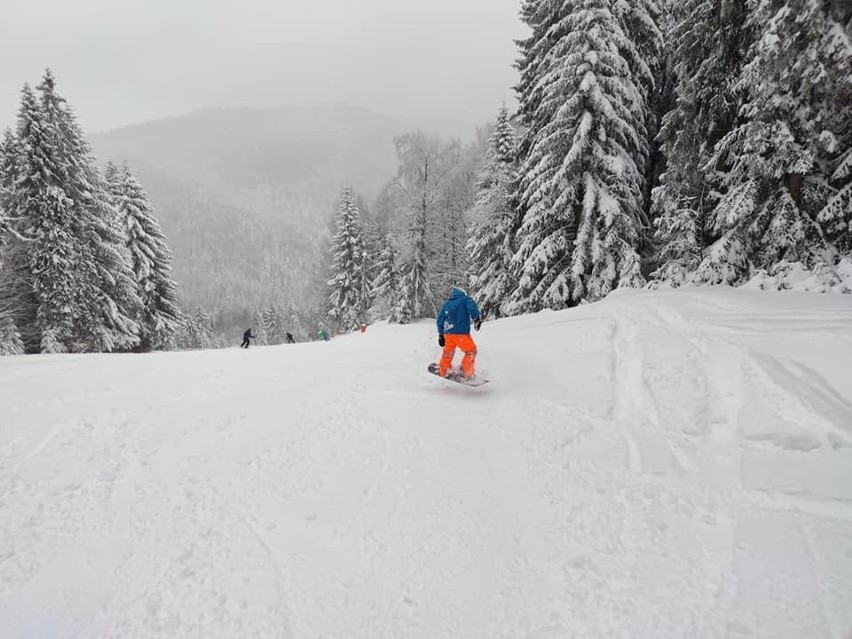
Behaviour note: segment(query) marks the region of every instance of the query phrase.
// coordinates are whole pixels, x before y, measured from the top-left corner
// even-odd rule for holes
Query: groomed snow
[[[463,388],[427,375],[425,366],[438,356],[433,325],[382,326],[320,344],[174,354],[0,358],[0,634],[4,638],[440,638],[687,637],[846,638],[852,630],[852,297],[704,289],[620,293],[597,305],[486,324],[479,335],[480,367],[493,381],[482,389]]]

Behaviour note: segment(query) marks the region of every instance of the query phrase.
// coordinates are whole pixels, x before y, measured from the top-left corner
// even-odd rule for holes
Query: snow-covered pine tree
[[[376,275],[371,286],[374,296],[375,304],[370,314],[377,319],[386,319],[392,323],[400,323],[404,316],[401,312],[402,301],[401,294],[401,280],[398,268],[398,255],[390,235],[386,235],[381,242],[381,248],[376,263]]]
[[[649,106],[653,119],[649,126],[650,152],[645,173],[644,206],[648,214],[649,225],[643,236],[642,254],[643,258],[654,257],[654,248],[655,224],[659,211],[655,204],[654,189],[661,184],[661,179],[667,168],[667,158],[664,152],[664,141],[660,136],[665,116],[671,111],[675,104],[675,90],[676,76],[674,70],[674,56],[670,44],[675,25],[671,0],[662,0],[659,31],[661,37],[660,52],[655,72],[654,88],[649,98]]]
[[[0,356],[15,355],[22,355],[25,351],[23,341],[11,314],[0,306]]]
[[[7,128],[0,140],[0,305],[4,304],[2,290],[4,280],[3,271],[4,260],[7,243],[11,240],[14,233],[13,221],[8,212],[12,204],[12,194],[15,187],[16,175],[17,141],[11,130]]]
[[[297,309],[291,306],[288,313],[288,325],[286,331],[291,333],[296,341],[305,341],[308,337],[307,333],[304,328],[304,324]]]
[[[0,311],[0,356],[17,355],[21,355],[25,353],[24,345],[19,332],[13,320],[7,313]]]
[[[5,212],[9,194],[9,183],[14,180],[14,169],[7,169],[6,164],[14,161],[14,138],[8,128],[0,142],[0,355],[23,354],[23,346],[19,333],[7,308],[8,302],[4,300],[2,289],[4,278],[4,249],[11,230],[11,221]]]
[[[193,312],[186,314],[183,321],[181,329],[176,338],[178,348],[189,350],[200,350],[212,348],[214,339],[214,332],[212,319],[210,315],[202,309],[198,308]]]
[[[16,315],[27,314],[18,323],[19,328],[26,327],[25,340],[28,349],[49,352],[107,350],[132,347],[138,340],[135,335],[136,326],[127,313],[138,301],[129,268],[122,255],[123,245],[105,186],[74,117],[62,98],[55,93],[53,77],[48,71],[39,87],[40,101],[28,87],[23,90],[18,126],[17,178],[10,198],[13,214],[27,240],[14,252],[12,265],[17,285]]]
[[[337,232],[332,242],[331,253],[332,258],[331,277],[328,283],[331,290],[329,298],[330,304],[329,316],[336,330],[352,331],[357,329],[366,319],[366,315],[370,305],[370,294],[362,227],[359,212],[352,189],[347,187],[342,194],[337,216]]]
[[[585,299],[599,299],[618,286],[637,286],[643,283],[637,251],[642,213],[642,163],[647,156],[646,104],[629,64],[621,53],[631,48],[616,12],[614,0],[566,0],[544,15],[552,21],[548,29],[531,22],[534,33],[542,33],[542,42],[522,45],[522,54],[535,56],[546,50],[545,59],[521,62],[522,73],[535,68],[536,82],[524,77],[518,96],[528,129],[522,147],[519,204],[523,217],[518,234],[518,249],[513,262],[520,276],[512,311],[519,312],[561,307]]]
[[[676,77],[675,104],[665,116],[659,137],[667,162],[666,170],[653,194],[654,213],[657,218],[655,238],[658,249],[656,278],[675,286],[683,285],[701,263],[707,217],[718,202],[719,179],[711,166],[711,157],[716,143],[730,131],[733,126],[739,102],[735,92],[734,81],[741,71],[749,38],[745,4],[738,0],[686,0],[673,3],[671,42],[673,71]]]
[[[17,137],[7,128],[0,143],[0,343],[0,351],[10,355],[25,351],[24,342],[37,343],[39,338],[33,325],[37,307],[30,276],[26,263],[25,239],[21,234],[21,220],[12,218],[8,212],[15,206],[13,196],[16,190],[18,172],[17,167],[20,149]],[[22,336],[18,325],[29,329],[29,334]]]
[[[825,202],[817,216],[830,242],[846,257],[852,256],[852,82],[848,81],[835,84],[836,98],[833,109],[826,110],[826,102],[821,105],[822,116],[826,118],[826,130],[833,132],[824,136],[823,141],[829,158],[833,157],[827,164],[825,174],[829,176]],[[842,0],[833,0],[824,5],[827,21],[832,25],[832,47],[836,52],[839,65],[849,66],[849,58],[852,53],[852,5]]]
[[[17,154],[17,141],[11,130],[7,128],[0,142],[0,268],[2,268],[2,251],[5,243],[12,231],[12,221],[8,212],[15,181],[15,165]]]
[[[21,150],[17,136],[7,128],[0,143],[0,343],[0,351],[10,354],[20,354],[26,351],[26,343],[38,345],[40,338],[35,323],[37,300],[32,287],[32,279],[26,259],[27,238],[23,234],[23,219],[12,217],[9,212],[16,208],[15,197],[17,191]]]
[[[477,300],[484,316],[501,317],[506,314],[507,305],[516,286],[516,282],[512,269],[514,231],[516,220],[516,211],[512,200],[513,188],[517,178],[517,134],[511,122],[508,108],[504,105],[500,110],[489,141],[488,155],[479,177],[476,203],[471,213],[472,222],[468,245],[471,267],[470,284],[472,293]]]
[[[849,117],[850,88],[848,80],[852,75],[852,48],[842,26],[834,20],[827,3],[815,0],[750,0],[748,24],[756,34],[750,55],[736,86],[745,99],[737,126],[718,144],[715,161],[729,165],[725,197],[714,210],[713,228],[723,246],[738,246],[747,263],[737,254],[740,266],[727,283],[737,283],[749,276],[752,268],[768,269],[780,261],[800,262],[809,267],[835,260],[817,219],[829,217],[822,213],[839,191],[834,186],[831,168],[841,154],[838,141],[848,134],[852,121]],[[696,275],[699,281],[717,282],[720,272],[731,271],[728,249],[709,253]]]
[[[139,325],[140,348],[145,351],[166,348],[171,344],[182,322],[182,315],[176,291],[177,287],[171,275],[171,255],[154,209],[146,193],[129,167],[125,164],[121,169],[108,164],[107,176],[113,203],[117,210],[141,303],[136,319]]]
[[[259,346],[265,346],[269,344],[268,337],[264,329],[263,325],[264,311],[258,309],[253,316],[253,321],[252,332],[255,337],[254,343]]]
[[[702,260],[701,231],[699,213],[697,209],[686,206],[677,209],[676,202],[664,200],[668,193],[663,185],[662,191],[654,190],[655,208],[662,212],[655,220],[655,239],[658,245],[658,253],[656,257],[659,267],[653,274],[654,278],[671,286],[678,287],[688,282],[692,274],[696,271]],[[664,177],[672,178],[674,173],[668,173]]]
[[[73,234],[76,239],[81,259],[76,266],[84,286],[79,291],[82,308],[77,317],[77,342],[73,349],[105,352],[134,349],[139,345],[138,326],[134,319],[141,305],[117,211],[113,207],[107,184],[93,157],[91,150],[71,108],[56,91],[52,73],[48,70],[39,86],[41,111],[55,133],[63,169],[62,186],[74,210]]]
[[[628,2],[615,2],[613,10],[623,29],[625,36],[622,42],[621,54],[629,65],[631,76],[642,98],[632,106],[635,116],[641,120],[646,137],[635,160],[638,169],[643,177],[643,206],[641,212],[641,240],[650,239],[650,183],[653,179],[656,168],[652,160],[652,154],[659,152],[655,139],[659,130],[660,120],[664,114],[659,111],[669,98],[666,94],[666,56],[661,28],[663,21],[668,19],[670,0],[632,0]]]
[[[514,89],[519,101],[517,117],[522,129],[527,132],[519,139],[519,158],[528,157],[536,137],[529,132],[539,131],[548,123],[548,111],[541,108],[544,95],[541,79],[544,73],[544,66],[549,58],[550,50],[561,34],[557,29],[559,2],[555,0],[524,0],[520,12],[521,21],[533,31],[527,38],[515,41],[521,54],[515,65],[520,74],[520,80]]]
[[[365,265],[368,281],[372,283],[377,278],[378,261],[382,248],[382,243],[385,233],[377,219],[373,216],[365,220],[362,214],[362,220],[364,243],[364,248],[367,255],[366,265]]]
[[[14,189],[10,196],[9,213],[21,221],[21,232],[31,239],[15,254],[16,262],[10,266],[18,273],[18,294],[32,296],[32,300],[15,300],[18,313],[25,309],[33,315],[22,319],[26,325],[35,327],[38,344],[26,344],[28,349],[36,348],[46,353],[63,352],[79,344],[76,321],[78,314],[85,314],[81,292],[87,287],[79,267],[85,257],[75,232],[75,204],[65,192],[68,169],[63,163],[63,140],[55,118],[49,119],[39,106],[36,96],[29,86],[23,88],[17,131],[19,150],[16,165],[17,176]]]
[[[4,255],[12,230],[12,222],[6,212],[15,178],[15,138],[8,128],[0,142],[0,356],[9,355],[18,355],[24,353],[24,346],[19,332],[12,316],[10,307],[13,300],[4,295],[4,285],[8,276],[4,268]]]
[[[266,344],[275,345],[282,343],[284,339],[283,319],[279,310],[276,306],[272,305],[264,310],[260,317],[262,333],[266,336]]]
[[[825,231],[827,237],[843,256],[852,256],[852,140],[841,145],[847,149],[833,164],[834,168],[828,183],[828,198],[817,217]],[[852,131],[852,125],[848,128]]]

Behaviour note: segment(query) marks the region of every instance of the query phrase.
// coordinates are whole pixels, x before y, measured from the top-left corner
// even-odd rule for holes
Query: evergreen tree
[[[828,197],[817,218],[825,230],[827,236],[842,255],[848,256],[852,255],[852,139],[842,146],[848,149],[834,162],[835,167],[828,184],[827,193]]]
[[[21,355],[25,352],[23,343],[21,337],[13,320],[4,313],[0,313],[0,356],[17,355]]]
[[[832,107],[830,101],[823,99],[820,105],[821,116],[826,119],[825,133],[820,137],[825,154],[823,160],[828,162],[822,168],[824,175],[828,176],[820,203],[822,207],[817,217],[829,241],[845,256],[852,256],[852,83],[837,81],[832,88],[836,98]],[[826,13],[825,19],[830,32],[824,40],[826,48],[834,52],[835,67],[849,67],[849,59],[852,54],[852,6],[839,0],[833,0],[824,6]],[[835,68],[832,79],[837,80],[837,73]],[[830,80],[826,87],[831,87]]]
[[[2,251],[5,244],[12,232],[13,228],[12,220],[8,212],[10,208],[12,195],[16,178],[17,141],[11,130],[7,128],[0,143],[0,268],[2,268]]]
[[[684,284],[701,262],[708,216],[717,203],[723,166],[714,166],[711,159],[715,146],[733,127],[739,103],[733,84],[744,63],[749,34],[745,28],[746,14],[745,4],[739,0],[686,0],[673,3],[671,40],[673,68],[676,79],[674,107],[665,115],[659,138],[668,165],[653,196],[654,210],[657,219],[655,239],[659,250],[655,277],[676,286]]]
[[[0,356],[15,355],[22,355],[25,351],[21,336],[12,318],[4,311],[0,308]]]
[[[379,257],[383,248],[382,244],[385,234],[385,232],[376,218],[372,215],[369,220],[364,220],[362,215],[364,246],[367,255],[366,268],[366,275],[369,282],[374,282],[378,274],[379,263]]]
[[[84,308],[80,293],[88,285],[80,272],[83,256],[81,244],[75,235],[74,202],[66,195],[67,167],[61,164],[62,137],[55,117],[51,120],[43,113],[33,92],[28,85],[23,88],[18,124],[19,153],[16,164],[17,178],[10,199],[10,213],[22,221],[22,231],[30,240],[15,257],[24,261],[24,265],[16,264],[12,267],[27,279],[20,288],[31,291],[36,304],[27,304],[34,316],[24,318],[25,323],[38,327],[39,347],[43,352],[62,352],[77,345],[76,318],[89,312]]]
[[[663,43],[661,25],[668,22],[670,10],[669,0],[632,0],[628,2],[616,2],[612,8],[625,33],[621,54],[629,65],[630,75],[639,91],[639,99],[633,106],[634,115],[641,121],[645,137],[635,157],[636,166],[643,178],[643,198],[641,212],[641,231],[640,242],[650,239],[651,190],[662,160],[659,156],[660,148],[655,139],[658,133],[661,119],[664,114],[662,109],[669,106],[670,98],[668,91],[666,71],[667,58]]]
[[[331,288],[329,316],[338,329],[347,331],[356,330],[366,319],[366,313],[370,306],[370,294],[362,227],[358,208],[351,188],[346,188],[343,193],[337,216],[337,231],[331,247],[332,263],[332,274],[328,284]]]
[[[171,274],[171,255],[156,215],[147,195],[128,166],[119,169],[108,164],[107,177],[113,201],[123,228],[123,235],[130,257],[132,270],[141,301],[136,319],[140,327],[140,347],[145,350],[166,348],[172,341],[181,324],[182,317],[174,281]]]
[[[176,342],[179,348],[187,350],[199,350],[208,349],[213,346],[214,336],[214,332],[212,319],[210,315],[201,309],[196,309],[195,311],[186,315],[179,332],[176,338]]]
[[[295,308],[291,306],[288,313],[289,321],[286,331],[292,334],[297,341],[305,341],[308,337],[307,333],[305,330],[303,322],[299,312]]]
[[[265,346],[269,344],[268,336],[264,328],[264,311],[255,311],[253,318],[253,324],[252,331],[255,336],[255,344],[261,346]]]
[[[20,147],[17,136],[7,128],[0,144],[0,321],[3,344],[0,348],[8,354],[17,354],[26,343],[37,344],[40,338],[34,325],[37,307],[37,302],[32,286],[32,279],[26,265],[26,240],[21,219],[12,217],[9,213],[15,205],[14,195],[17,189],[18,167],[20,160]]]
[[[520,80],[515,89],[519,103],[517,116],[522,128],[528,132],[519,139],[519,158],[525,158],[529,156],[536,137],[532,132],[542,130],[549,120],[549,112],[542,108],[544,93],[541,79],[553,45],[563,35],[558,29],[558,12],[560,3],[556,0],[524,0],[520,13],[520,18],[532,31],[529,37],[516,42],[521,54],[515,66],[520,73]]]
[[[818,220],[830,221],[826,209],[849,182],[832,175],[831,168],[842,150],[838,141],[852,128],[849,101],[852,96],[847,80],[852,74],[852,48],[840,25],[835,22],[825,3],[811,0],[751,0],[748,24],[757,35],[736,87],[745,98],[738,123],[718,144],[715,159],[731,167],[726,176],[726,194],[713,213],[713,229],[723,246],[737,245],[744,256],[729,283],[744,281],[754,268],[766,269],[781,261],[800,262],[809,267],[834,260]],[[698,280],[714,282],[719,271],[732,267],[717,260],[727,260],[729,250],[712,252],[699,269]]]
[[[702,248],[700,243],[701,231],[698,210],[685,206],[677,209],[672,201],[661,204],[662,200],[657,201],[664,213],[655,220],[656,234],[655,236],[660,247],[657,259],[660,266],[654,273],[655,278],[676,287],[687,283],[702,261]],[[655,197],[664,197],[664,191],[655,193]]]
[[[139,325],[132,319],[138,315],[141,302],[133,275],[118,213],[113,206],[108,186],[92,155],[91,150],[71,108],[55,90],[55,81],[49,69],[39,87],[42,113],[58,135],[56,141],[61,165],[64,170],[61,183],[73,206],[74,220],[72,231],[80,250],[79,274],[85,285],[79,292],[84,312],[77,315],[78,349],[104,352],[133,349],[139,345]]]
[[[400,283],[400,297],[396,313],[400,323],[405,324],[416,318],[426,317],[434,313],[436,306],[430,275],[430,267],[424,241],[425,233],[419,233],[414,236],[413,254],[407,264],[403,264]]]
[[[519,247],[513,261],[520,276],[513,307],[514,312],[560,307],[584,299],[599,299],[618,286],[636,286],[642,283],[637,250],[642,216],[643,167],[648,154],[647,107],[639,81],[623,53],[632,49],[612,0],[567,0],[559,4],[532,4],[523,15],[540,41],[522,43],[522,54],[536,58],[519,63],[524,77],[519,88],[519,101],[529,127],[522,148],[519,203],[523,218],[518,234]]]
[[[490,138],[487,159],[481,171],[477,187],[477,201],[472,213],[473,222],[468,244],[471,266],[470,282],[473,295],[477,299],[483,315],[499,317],[504,316],[507,303],[516,286],[511,264],[513,255],[513,239],[516,215],[512,200],[512,188],[517,179],[517,139],[515,129],[511,123],[508,109],[504,105],[499,112],[495,127]]]
[[[401,293],[401,280],[398,268],[398,255],[389,236],[385,236],[382,241],[381,251],[376,261],[376,276],[371,285],[377,305],[371,310],[375,316],[387,319],[390,323],[400,323],[404,317],[402,310],[404,303]]]
[[[284,342],[284,334],[283,321],[279,310],[274,306],[270,306],[261,313],[260,323],[262,332],[265,336],[265,343],[271,345],[276,345]]]
[[[95,166],[89,149],[70,109],[56,92],[52,75],[48,71],[39,87],[40,100],[27,86],[23,91],[17,131],[14,186],[6,198],[19,233],[26,238],[7,252],[13,284],[11,288],[15,317],[19,328],[27,330],[24,341],[28,349],[50,352],[127,349],[138,344],[137,327],[131,317],[139,302],[119,234],[116,213],[110,204],[102,176]]]
[[[0,356],[9,355],[19,355],[25,352],[21,336],[10,311],[10,307],[14,300],[14,296],[6,296],[5,287],[9,277],[8,266],[4,267],[4,263],[8,242],[12,241],[12,234],[13,226],[12,221],[6,214],[6,208],[9,204],[15,178],[16,141],[11,131],[7,129],[0,143]]]

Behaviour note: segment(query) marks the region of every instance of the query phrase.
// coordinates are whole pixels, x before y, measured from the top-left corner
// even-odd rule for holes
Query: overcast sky
[[[491,118],[504,100],[511,101],[516,49],[513,40],[526,33],[518,18],[519,0],[10,0],[0,11],[0,125],[12,124],[17,108],[19,91],[24,82],[36,83],[46,65],[54,69],[60,90],[76,108],[85,128],[92,132],[211,106],[346,102],[427,124],[444,121],[469,127]]]

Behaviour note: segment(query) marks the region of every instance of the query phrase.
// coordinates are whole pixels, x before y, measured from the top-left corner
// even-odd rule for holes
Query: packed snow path
[[[624,293],[579,309],[488,323],[478,335],[481,368],[493,383],[470,390],[429,376],[424,369],[438,355],[433,326],[383,327],[319,344],[141,356],[47,356],[0,359],[0,634],[4,637],[332,638],[847,637],[852,630],[852,297],[702,290]]]

